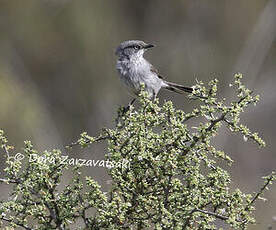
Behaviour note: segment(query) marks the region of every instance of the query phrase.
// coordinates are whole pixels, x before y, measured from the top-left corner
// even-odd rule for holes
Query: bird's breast
[[[141,75],[139,72],[139,67],[135,65],[134,65],[128,61],[118,61],[116,67],[120,75],[121,80],[136,93],[140,92],[139,91],[140,86],[141,82]]]
[[[156,95],[160,89],[162,84],[162,80],[153,72],[151,70],[151,65],[145,61],[144,60],[140,61],[134,60],[136,61],[132,61],[128,60],[126,61],[118,61],[117,64],[117,69],[120,75],[121,80],[135,92],[136,94],[140,92],[141,83],[145,85],[147,91],[151,94],[155,93]]]

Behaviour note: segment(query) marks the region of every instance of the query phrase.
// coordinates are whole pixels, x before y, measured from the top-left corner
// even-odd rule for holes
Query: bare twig
[[[23,224],[16,222],[13,220],[7,218],[3,216],[0,216],[0,219],[7,222],[16,224],[17,225],[27,230],[34,230],[34,229],[27,226]]]
[[[230,218],[229,217],[213,212],[199,209],[195,209],[194,212],[200,212],[205,214],[210,215],[222,220],[226,220]]]

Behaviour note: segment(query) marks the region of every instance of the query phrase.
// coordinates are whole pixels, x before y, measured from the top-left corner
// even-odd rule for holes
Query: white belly
[[[145,89],[149,94],[151,98],[154,94],[156,96],[159,91],[164,83],[163,82],[156,74],[150,70],[150,65],[146,66],[137,65],[139,64],[139,63],[135,65],[130,65],[125,63],[119,62],[117,64],[117,69],[120,75],[121,80],[125,83],[130,90],[130,92],[131,92],[137,95],[139,94],[141,87],[142,83],[143,84],[145,85]]]

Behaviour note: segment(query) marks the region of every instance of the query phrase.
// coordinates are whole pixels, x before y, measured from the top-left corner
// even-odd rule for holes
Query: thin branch
[[[10,179],[8,178],[9,179],[1,178],[0,177],[0,182],[5,183],[11,183],[18,184],[19,182],[15,180]]]
[[[220,214],[209,211],[199,209],[195,209],[194,212],[200,212],[205,214],[210,215],[222,220],[226,220],[230,218],[229,217],[222,215],[220,215]]]
[[[35,230],[23,224],[16,222],[14,222],[14,221],[3,216],[1,216],[0,219],[10,223],[13,223],[27,230]]]
[[[89,220],[86,216],[86,209],[87,209],[91,206],[89,206],[86,208],[84,207],[81,214],[81,218],[82,218],[87,229],[88,227],[89,229]],[[82,206],[84,206],[84,201],[81,195],[79,193],[78,198],[79,196],[79,200]]]
[[[8,158],[10,157],[9,151],[8,150],[6,146],[7,145],[3,145],[2,147]]]
[[[266,182],[261,188],[258,193],[256,193],[252,200],[247,205],[245,208],[246,212],[252,204],[258,199],[263,192],[274,179],[273,175],[271,175],[267,180]]]
[[[107,136],[100,136],[96,138],[95,139],[93,142],[97,142],[103,140],[109,139],[110,137],[110,135],[105,135]],[[74,142],[73,142],[65,147],[70,148],[71,148],[75,146],[80,145],[79,140],[78,140]],[[86,139],[85,144],[90,144],[92,143],[90,139]]]
[[[229,111],[226,112],[221,115],[221,116],[216,119],[211,121],[211,123],[206,130],[207,132],[212,130],[213,127],[218,123],[223,120],[224,120],[225,116],[227,115]],[[193,140],[194,138],[194,140],[189,147],[190,149],[192,148],[196,145],[198,141],[204,137],[206,137],[202,134],[200,137],[194,136]],[[184,151],[184,155],[185,154],[189,151],[188,149]]]

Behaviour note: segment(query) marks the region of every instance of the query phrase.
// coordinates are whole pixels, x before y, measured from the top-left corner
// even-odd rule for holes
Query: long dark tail
[[[164,88],[170,91],[175,92],[181,94],[185,93],[183,92],[192,93],[193,91],[194,90],[190,87],[187,87],[174,83],[165,81],[165,83],[168,85]]]

